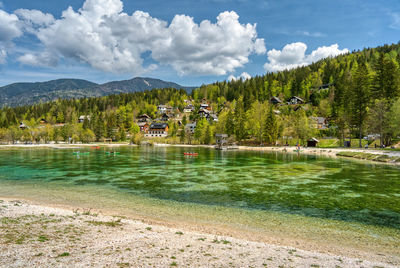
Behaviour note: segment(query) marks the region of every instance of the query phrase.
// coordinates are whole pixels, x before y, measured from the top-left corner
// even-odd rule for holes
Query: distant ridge
[[[26,105],[54,100],[59,98],[64,99],[90,97],[96,97],[114,94],[135,92],[149,90],[156,88],[170,88],[183,89],[190,92],[197,87],[187,87],[171,82],[167,82],[159,79],[149,78],[137,77],[129,80],[115,81],[102,84],[94,83],[86,80],[78,79],[60,79],[43,82],[25,83],[15,83],[1,87],[0,88],[0,107],[9,106],[13,107],[16,106]]]

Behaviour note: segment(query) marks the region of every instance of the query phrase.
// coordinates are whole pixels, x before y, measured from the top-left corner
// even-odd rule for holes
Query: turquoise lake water
[[[25,181],[34,181],[42,183],[62,185],[73,188],[88,185],[115,189],[122,192],[158,199],[230,207],[237,207],[250,210],[276,211],[286,213],[390,227],[400,229],[400,169],[393,166],[360,162],[342,159],[277,153],[236,151],[222,152],[204,148],[189,149],[200,153],[196,158],[182,155],[188,148],[168,147],[119,148],[120,155],[107,155],[104,150],[80,150],[91,154],[73,155],[74,150],[66,149],[16,150],[0,151],[0,188],[2,181],[17,185]]]

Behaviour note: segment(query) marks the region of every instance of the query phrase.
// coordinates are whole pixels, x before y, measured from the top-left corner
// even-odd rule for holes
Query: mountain
[[[0,106],[17,106],[26,105],[54,100],[59,98],[66,99],[88,97],[96,97],[122,93],[126,93],[149,90],[156,88],[170,88],[183,89],[190,92],[196,87],[185,87],[172,82],[168,82],[158,79],[137,77],[129,80],[115,81],[102,84],[97,84],[89,81],[78,79],[59,79],[45,82],[25,83],[16,83],[0,87]]]

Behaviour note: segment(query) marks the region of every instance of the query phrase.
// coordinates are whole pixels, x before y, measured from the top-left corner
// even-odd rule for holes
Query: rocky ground
[[[90,210],[71,210],[34,205],[24,201],[0,199],[0,267],[144,267],[297,267],[395,267],[387,264],[340,256],[331,255],[264,243],[247,241],[226,236],[220,236],[157,225],[150,225],[143,222],[130,220],[122,216],[104,216]]]

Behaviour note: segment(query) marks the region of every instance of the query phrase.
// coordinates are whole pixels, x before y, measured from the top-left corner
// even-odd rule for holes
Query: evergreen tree
[[[263,132],[264,140],[265,140],[267,144],[275,145],[276,141],[278,137],[278,132],[279,130],[278,125],[275,114],[274,113],[272,109],[272,107],[270,107],[267,117],[265,121],[264,134]]]
[[[367,67],[365,63],[360,63],[356,68],[353,75],[353,81],[351,91],[351,96],[350,100],[351,104],[351,109],[352,123],[358,130],[359,143],[359,147],[362,147],[362,136],[366,119],[368,114],[368,108],[370,101],[370,80],[369,73]]]
[[[235,123],[232,111],[230,109],[227,114],[225,129],[226,129],[226,133],[230,136],[234,135],[235,127]]]
[[[245,111],[244,108],[243,97],[240,97],[236,103],[234,113],[234,132],[237,140],[239,141],[243,140],[246,136],[246,129],[245,125],[246,121]]]
[[[210,127],[210,125],[207,125],[206,130],[204,136],[204,144],[210,144],[212,139],[212,135]]]

